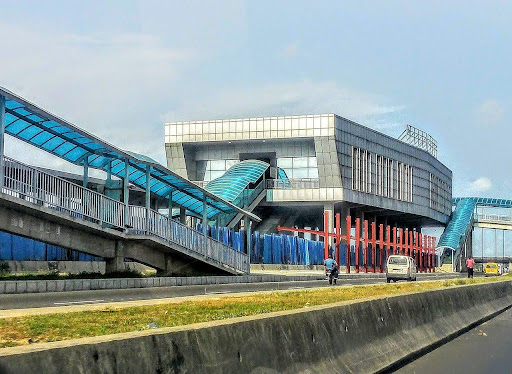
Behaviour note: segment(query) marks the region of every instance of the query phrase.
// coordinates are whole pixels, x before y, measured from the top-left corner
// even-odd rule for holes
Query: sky
[[[510,24],[512,1],[452,1],[224,1],[8,1],[0,0],[0,85],[119,147],[147,155],[165,164],[164,123],[170,121],[326,113],[337,114],[396,137],[410,124],[428,132],[438,141],[439,159],[453,171],[453,195],[512,198],[510,142],[512,135],[512,28]],[[12,139],[7,139],[7,155],[37,165],[74,169],[54,159],[50,159]]]

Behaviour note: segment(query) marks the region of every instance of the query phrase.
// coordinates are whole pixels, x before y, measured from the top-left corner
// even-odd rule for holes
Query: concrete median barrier
[[[504,310],[512,305],[512,281],[455,287],[432,291],[310,308],[185,326],[52,343],[38,344],[0,350],[0,373],[119,373],[123,372],[144,373],[322,373],[368,373],[386,370],[400,362],[430,349]]]

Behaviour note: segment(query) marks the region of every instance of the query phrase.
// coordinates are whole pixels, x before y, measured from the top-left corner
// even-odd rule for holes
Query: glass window
[[[315,169],[318,165],[317,164],[317,160],[316,156],[312,156],[314,157],[309,157],[308,160],[308,166],[311,167],[315,167]]]
[[[293,171],[293,178],[296,179],[304,179],[308,178],[308,168],[294,168]]]
[[[319,177],[318,174],[318,169],[316,168],[310,168],[309,171],[309,178],[313,178],[317,179]]]
[[[298,158],[293,158],[293,168],[307,168],[308,166],[308,158],[306,157],[296,157]]]
[[[213,160],[209,161],[209,169],[212,170],[221,170],[225,171],[226,170],[225,165],[225,161],[223,160]]]
[[[226,160],[226,170],[227,170],[233,166],[234,165],[240,162],[238,161],[240,160]]]
[[[292,158],[278,158],[277,161],[277,166],[286,169],[291,169],[292,167]]]
[[[211,180],[215,179],[222,176],[225,172],[226,171],[211,171]]]

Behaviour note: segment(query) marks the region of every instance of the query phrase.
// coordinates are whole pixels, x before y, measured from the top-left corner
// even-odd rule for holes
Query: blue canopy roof
[[[263,175],[270,165],[262,161],[256,160],[247,160],[236,164],[231,167],[220,177],[209,182],[205,188],[209,191],[231,202],[235,200],[250,183],[254,183]]]
[[[209,218],[221,213],[235,210],[248,215],[256,221],[261,221],[258,217],[251,213],[245,211],[182,177],[146,156],[122,150],[62,119],[42,109],[0,86],[0,95],[5,97],[5,132],[10,135],[34,146],[77,165],[83,165],[87,162],[89,167],[107,172],[110,164],[112,175],[123,178],[125,174],[125,168],[128,168],[129,182],[141,188],[146,189],[146,168],[150,165],[150,191],[166,199],[173,190],[172,201],[201,216],[203,209],[203,197],[207,196],[207,214]]]
[[[495,198],[473,197],[467,197],[463,198],[453,198],[452,200],[452,204],[456,206],[458,202],[462,200],[471,200],[475,202],[477,206],[501,207],[504,208],[512,208],[512,200],[501,199]]]

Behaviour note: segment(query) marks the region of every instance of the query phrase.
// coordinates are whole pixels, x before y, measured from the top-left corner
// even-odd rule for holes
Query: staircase
[[[441,265],[446,258],[449,257],[452,251],[451,249],[455,250],[454,255],[454,261],[456,264],[461,252],[461,250],[471,234],[474,217],[474,212],[476,205],[476,200],[469,198],[461,198],[458,202],[442,235],[437,246],[439,252],[441,252]]]

